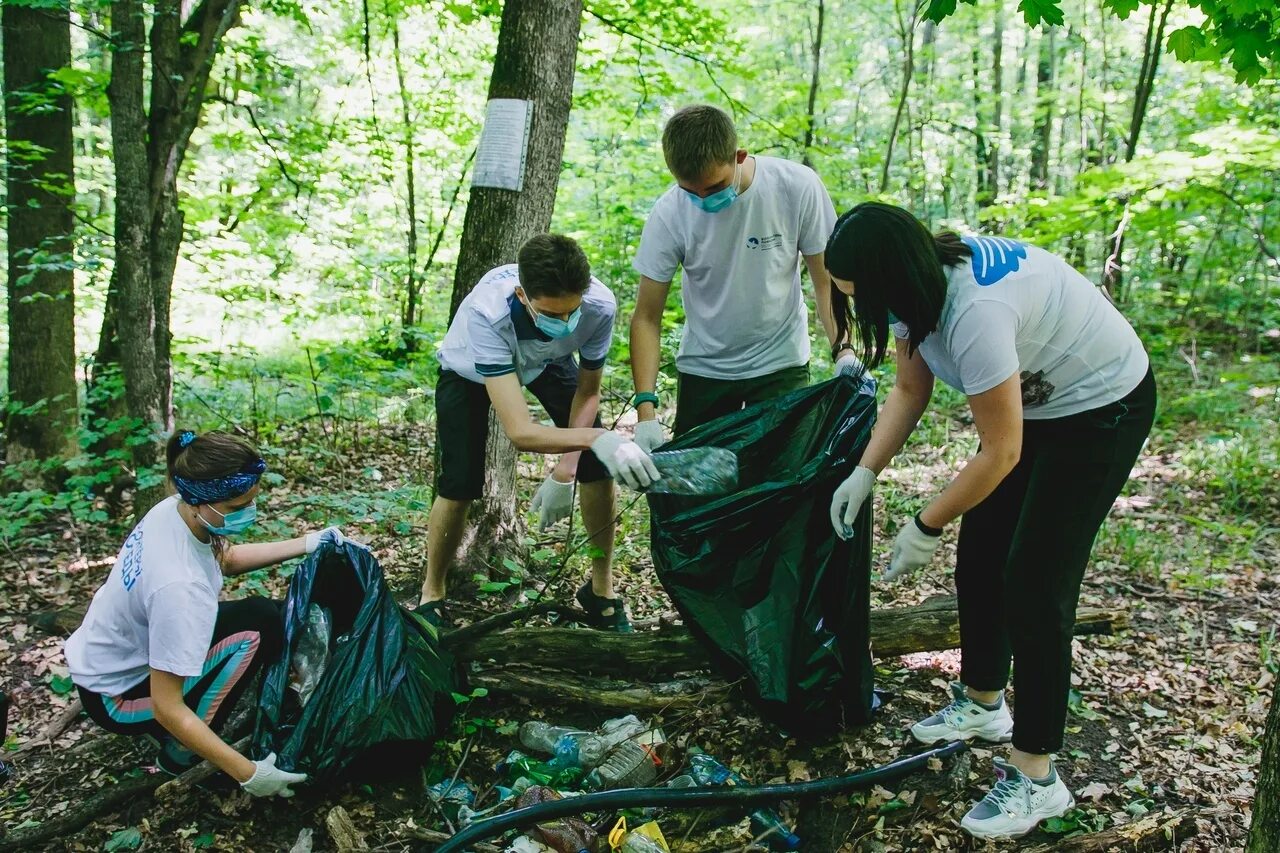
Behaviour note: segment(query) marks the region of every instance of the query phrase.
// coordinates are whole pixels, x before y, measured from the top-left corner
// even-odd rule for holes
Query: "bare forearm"
[[[637,392],[656,392],[656,381],[660,363],[660,341],[661,317],[642,316],[638,311],[632,320],[630,334],[630,350],[634,387]],[[638,416],[643,420],[653,419],[656,415],[656,410],[652,403],[644,402],[637,407]]]
[[[227,575],[240,574],[276,564],[305,555],[306,551],[305,536],[292,539],[266,543],[252,543],[236,544],[229,547],[222,558],[222,572]]]
[[[253,776],[255,768],[253,762],[236,751],[224,741],[202,720],[183,703],[177,708],[166,713],[157,709],[157,721],[175,738],[193,752],[213,764],[239,782],[244,782]]]
[[[891,389],[881,410],[867,447],[863,454],[860,464],[878,474],[883,470],[902,447],[918,423],[930,399],[930,394],[922,391],[909,392],[898,386]]]
[[[940,494],[930,502],[920,515],[921,520],[928,526],[941,528],[971,509],[989,496],[1013,468],[1016,461],[1007,455],[997,454],[984,449],[979,451]]]
[[[519,451],[547,454],[567,453],[589,449],[591,445],[606,430],[594,428],[571,428],[563,429],[536,424],[532,422],[507,435]]]
[[[598,390],[588,390],[580,383],[571,405],[568,427],[576,429],[591,428],[599,410],[600,396]],[[564,455],[556,467],[562,481],[566,481],[575,475],[581,452],[569,452]]]

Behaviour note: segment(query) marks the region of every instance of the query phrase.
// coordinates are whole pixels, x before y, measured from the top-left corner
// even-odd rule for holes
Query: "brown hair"
[[[560,296],[585,293],[590,285],[590,266],[584,252],[572,238],[556,234],[541,234],[531,238],[523,244],[518,253],[518,274],[520,283],[529,298]]]
[[[722,110],[711,105],[699,104],[682,108],[669,119],[662,134],[662,147],[667,166],[677,180],[692,181],[702,178],[712,167],[733,162],[738,146],[737,134],[732,118]]]
[[[176,431],[167,443],[166,454],[168,474],[171,480],[175,475],[192,480],[210,480],[231,476],[254,464],[261,458],[259,451],[245,439],[229,433],[216,431],[200,434],[187,430]]]

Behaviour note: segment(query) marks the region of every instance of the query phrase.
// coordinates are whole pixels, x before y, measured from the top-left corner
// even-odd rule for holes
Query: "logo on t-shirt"
[[[1022,399],[1023,405],[1027,407],[1043,405],[1051,399],[1055,386],[1046,379],[1043,370],[1033,373],[1026,371],[1021,371],[1020,376]]]
[[[141,575],[143,567],[143,551],[142,544],[143,532],[140,525],[127,539],[120,559],[121,565],[121,579],[126,590],[131,590]]]
[[[751,236],[746,239],[747,247],[752,250],[769,250],[781,247],[783,244],[783,239],[781,234],[775,234],[762,237]]]
[[[971,265],[977,284],[985,287],[999,282],[1010,273],[1019,270],[1020,260],[1027,257],[1026,247],[1016,241],[999,237],[980,237],[966,236],[961,239],[972,251]]]

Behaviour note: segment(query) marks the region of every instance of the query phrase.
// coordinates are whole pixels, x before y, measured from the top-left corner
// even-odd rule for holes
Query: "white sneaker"
[[[1033,830],[1041,820],[1061,816],[1075,806],[1074,797],[1054,770],[1052,783],[1042,785],[1034,782],[1003,759],[994,758],[997,783],[983,799],[974,805],[961,821],[961,827],[971,835],[982,839],[1019,837]]]
[[[968,697],[964,685],[959,682],[953,682],[950,687],[954,701],[939,712],[918,722],[911,727],[911,734],[919,741],[925,744],[932,744],[940,741],[969,740],[975,738],[997,743],[1010,741],[1012,736],[1013,721],[1003,697],[998,708],[989,710],[979,705]]]

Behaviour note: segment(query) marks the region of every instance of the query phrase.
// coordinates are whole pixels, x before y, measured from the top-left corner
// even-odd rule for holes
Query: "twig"
[[[53,746],[53,740],[69,727],[78,717],[83,710],[83,705],[80,699],[76,698],[68,706],[59,717],[52,722],[40,735],[24,744],[10,754],[14,756],[20,755],[37,747],[43,745]]]
[[[171,798],[188,791],[192,788],[219,772],[220,768],[206,760],[193,767],[177,777],[163,783],[156,789],[156,798],[161,800]],[[243,752],[249,743],[251,736],[247,735],[230,746],[237,752]]]

